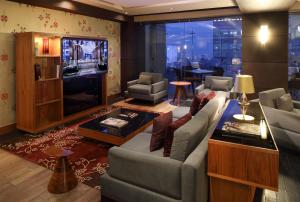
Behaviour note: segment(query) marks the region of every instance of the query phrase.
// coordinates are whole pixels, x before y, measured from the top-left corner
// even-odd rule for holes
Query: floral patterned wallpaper
[[[104,37],[108,39],[109,45],[109,60],[108,83],[108,95],[111,95],[120,93],[120,23],[106,20],[100,19],[59,11],[6,1],[7,0],[0,0],[0,127],[15,123],[15,68],[14,33],[23,32],[38,32],[53,33],[69,35],[96,37]]]

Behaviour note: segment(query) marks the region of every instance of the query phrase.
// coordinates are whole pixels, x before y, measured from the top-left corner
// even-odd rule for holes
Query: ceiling
[[[188,11],[206,9],[219,8],[238,7],[242,13],[248,13],[255,12],[278,11],[289,10],[297,1],[300,5],[300,0],[73,0],[75,1],[94,6],[130,15],[142,15],[162,13],[166,13],[182,11]]]

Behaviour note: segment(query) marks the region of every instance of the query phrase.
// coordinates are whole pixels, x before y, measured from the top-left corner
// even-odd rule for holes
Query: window
[[[224,72],[223,76],[234,76],[241,70],[242,66],[242,20],[240,16],[234,17],[218,18],[202,21],[180,22],[174,23],[152,24],[146,25],[145,32],[146,40],[145,60],[146,70],[151,71],[165,72],[167,77],[171,80],[178,79],[175,74],[171,76],[172,69],[193,68],[198,68],[211,70],[220,69]]]
[[[289,17],[289,54],[288,75],[288,84],[289,90],[294,99],[299,100],[300,100],[300,48],[300,14],[291,14]]]

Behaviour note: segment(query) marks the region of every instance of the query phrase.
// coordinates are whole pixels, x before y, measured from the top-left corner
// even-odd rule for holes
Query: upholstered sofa
[[[149,150],[151,136],[152,126],[136,136],[132,139],[119,147],[112,147],[109,151],[108,155],[110,167],[107,173],[101,176],[102,194],[106,197],[122,202],[199,202],[204,202],[208,201],[208,180],[206,166],[207,168],[207,151],[209,134],[213,132],[220,115],[223,111],[226,100],[226,93],[218,91],[216,97],[211,100],[188,122],[175,131],[171,151],[170,157],[163,157],[163,149],[152,152]],[[173,119],[175,120],[189,112],[189,107],[178,107],[173,112]]]
[[[127,97],[134,98],[136,99],[150,101],[154,103],[154,104],[159,102],[161,100],[168,95],[167,91],[168,87],[168,80],[163,78],[163,75],[160,73],[140,72],[140,76],[143,75],[151,76],[152,78],[152,83],[147,85],[139,83],[139,79],[127,82],[127,91],[125,91],[126,98]]]
[[[283,88],[278,88],[276,89],[268,90],[259,93],[259,99],[271,128],[271,130],[276,139],[277,144],[286,148],[295,150],[300,151],[300,101],[293,101],[294,108],[293,111],[286,111],[278,109],[276,105],[276,99],[287,93]]]
[[[213,91],[211,90],[218,91],[222,91],[227,92],[226,98],[232,98],[233,94],[233,85],[234,87],[233,79],[232,77],[214,76],[206,76],[205,79],[204,83],[195,88],[195,93],[198,94],[203,92],[207,93],[207,91]],[[214,85],[213,87],[212,85],[214,79],[217,80],[221,80],[228,81],[226,85],[224,85],[219,89],[214,89]]]

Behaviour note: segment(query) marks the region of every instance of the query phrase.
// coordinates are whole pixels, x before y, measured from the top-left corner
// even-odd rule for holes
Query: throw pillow
[[[206,96],[204,93],[200,93],[202,94],[195,95],[191,104],[190,108],[190,112],[193,117],[201,108],[199,108],[203,105],[201,104],[203,100]]]
[[[138,83],[139,84],[148,85],[152,84],[152,76],[148,75],[142,75],[142,73],[139,77],[137,84]]]
[[[286,111],[293,111],[294,109],[294,108],[291,95],[290,94],[286,94],[284,95],[280,96],[282,97],[277,98],[276,102],[277,106],[278,109]]]
[[[151,152],[159,149],[163,146],[164,142],[164,138],[167,131],[167,127],[172,123],[172,111],[171,111],[167,113],[164,113],[154,119],[153,124],[152,134],[150,144],[150,150]]]
[[[166,135],[164,142],[164,155],[165,157],[170,156],[171,149],[174,136],[174,132],[179,128],[192,119],[192,115],[189,113],[179,119],[170,124],[168,127]]]
[[[201,107],[200,105],[201,109],[212,99],[216,96],[216,95],[215,91],[211,91],[208,95],[204,97],[201,103]]]
[[[212,78],[211,84],[211,88],[212,90],[227,91],[229,90],[229,80],[213,79]]]

